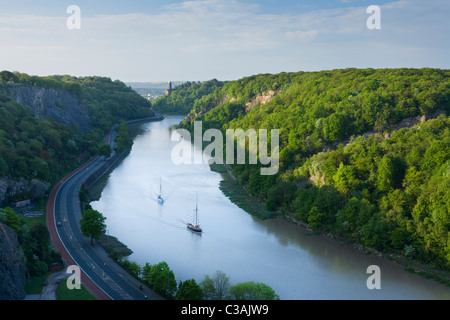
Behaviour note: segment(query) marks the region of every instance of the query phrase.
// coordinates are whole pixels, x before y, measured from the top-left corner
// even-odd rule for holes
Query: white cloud
[[[382,29],[375,31],[366,29],[366,7],[356,7],[321,10],[306,13],[270,14],[259,13],[258,6],[235,0],[198,0],[169,5],[155,13],[147,13],[82,17],[82,30],[67,30],[66,25],[67,16],[57,17],[43,17],[26,15],[0,16],[0,61],[5,68],[36,74],[65,73],[80,75],[94,74],[107,75],[127,81],[139,80],[184,79],[188,80],[217,78],[230,79],[256,73],[367,66],[419,66],[427,63],[427,55],[434,50],[442,53],[433,55],[433,64],[448,68],[448,59],[442,58],[450,49],[444,42],[449,30],[448,20],[450,3],[442,0],[398,1],[382,5]]]
[[[287,37],[291,39],[299,38],[301,39],[305,39],[314,38],[319,34],[319,30],[313,30],[303,31],[297,30],[299,31],[290,31],[286,32]]]

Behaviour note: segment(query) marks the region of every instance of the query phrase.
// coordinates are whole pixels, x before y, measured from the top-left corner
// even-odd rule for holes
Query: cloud
[[[256,73],[306,70],[349,67],[424,65],[428,63],[448,67],[448,58],[443,58],[450,48],[443,41],[450,30],[447,21],[450,6],[447,0],[395,1],[381,5],[382,17],[382,29],[375,31],[366,29],[367,8],[359,6],[354,2],[345,7],[304,12],[293,12],[274,14],[260,8],[260,4],[234,0],[192,0],[168,5],[147,13],[84,16],[81,8],[82,30],[68,30],[65,24],[68,16],[48,17],[25,15],[0,15],[0,60],[6,67],[25,72],[46,73],[95,74],[108,75],[130,81],[148,78],[155,80],[183,78],[188,79],[235,78]]]
[[[301,31],[297,30],[299,31],[290,31],[286,32],[287,37],[291,39],[299,38],[300,39],[307,39],[314,38],[319,34],[319,30],[315,30]]]

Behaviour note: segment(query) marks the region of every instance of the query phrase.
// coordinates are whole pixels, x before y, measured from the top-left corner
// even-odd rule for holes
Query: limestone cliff
[[[50,183],[37,179],[33,179],[30,181],[23,178],[16,180],[6,177],[0,177],[0,203],[6,199],[17,194],[26,193],[31,193],[36,197],[40,197],[45,195],[47,191],[50,187]]]
[[[84,104],[78,101],[78,98],[61,89],[45,88],[26,85],[21,85],[17,86],[10,86],[8,89],[8,97],[12,100],[22,105],[29,106],[34,114],[40,118],[51,118],[59,122],[75,127],[81,132],[89,131],[89,120],[88,107]]]
[[[0,223],[0,300],[17,300],[25,298],[24,286],[26,281],[26,271],[19,248],[17,234],[4,224]]]

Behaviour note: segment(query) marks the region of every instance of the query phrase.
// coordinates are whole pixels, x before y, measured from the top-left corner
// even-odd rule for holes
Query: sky
[[[264,73],[330,70],[345,68],[419,68],[426,67],[448,69],[450,64],[450,0],[361,0],[318,0],[314,1],[294,0],[119,0],[102,1],[90,0],[20,0],[8,1],[0,0],[0,70],[16,71],[39,76],[62,74],[77,76],[104,76],[128,82],[177,81],[235,80],[247,76]],[[366,9],[375,4],[380,8],[379,19]],[[369,29],[366,24],[375,17],[381,29]],[[76,5],[80,10],[79,19],[75,20],[74,11],[66,11],[70,5]],[[70,25],[79,20],[79,28],[67,28],[68,20]]]

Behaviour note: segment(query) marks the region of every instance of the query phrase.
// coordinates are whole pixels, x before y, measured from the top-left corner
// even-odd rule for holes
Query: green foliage
[[[30,272],[32,275],[39,276],[46,274],[48,271],[48,266],[45,262],[38,260],[35,261],[32,261],[31,265],[30,263]]]
[[[131,261],[126,263],[126,270],[135,277],[138,278],[140,275],[142,271],[140,265],[137,263],[133,261]]]
[[[89,143],[81,137],[77,136],[73,129],[49,119],[39,119],[34,116],[30,109],[5,98],[0,100],[0,176],[14,178],[21,178],[30,179],[37,178],[46,181],[52,181],[61,175],[68,169],[80,163],[89,155]]]
[[[50,243],[50,236],[47,227],[41,221],[26,222],[15,213],[13,209],[8,207],[4,209],[0,209],[0,223],[4,223],[11,227],[12,230],[17,233],[22,258],[27,270],[27,275],[33,277],[43,275],[48,272],[48,264],[54,262],[61,262],[61,257],[59,253],[55,252]]]
[[[80,301],[97,300],[86,288],[85,286],[81,285],[80,289],[74,290],[70,290],[67,285],[65,281],[61,281],[57,287],[55,292],[56,298],[56,300],[61,300],[74,301],[78,300]]]
[[[147,263],[143,270],[143,274],[144,278],[153,290],[163,296],[169,299],[173,299],[177,290],[177,285],[173,271],[171,270],[166,262],[162,262],[151,266]]]
[[[8,207],[4,209],[3,209],[6,219],[6,223],[13,231],[18,232],[21,230],[20,219],[17,215],[12,208]]]
[[[178,289],[174,274],[166,262],[161,262],[153,266],[147,262],[142,269],[142,275],[144,279],[155,292],[168,299],[185,300],[215,300],[234,299],[243,300],[247,299],[256,300],[279,300],[279,297],[272,288],[263,283],[246,282],[235,285],[230,285],[229,277],[221,271],[217,271],[213,276],[205,275],[204,279],[198,284],[192,279],[179,282]]]
[[[315,227],[335,232],[362,244],[379,250],[405,253],[404,248],[409,247],[408,256],[442,268],[449,268],[450,205],[449,198],[450,176],[449,172],[450,154],[448,147],[450,143],[450,117],[442,115],[435,119],[419,124],[414,127],[393,132],[388,140],[382,137],[358,138],[349,144],[341,151],[333,151],[312,157],[297,170],[299,177],[309,179],[313,176],[321,176],[329,184],[320,188],[313,186],[301,188],[291,208],[300,220],[311,223]],[[337,202],[334,208],[313,209],[322,201],[316,201],[319,191],[325,188],[330,192],[333,188],[339,192],[345,201],[341,203]],[[322,222],[323,212],[337,213],[336,221],[330,225],[328,221]],[[334,160],[338,152],[345,164]],[[351,183],[360,176],[358,183]],[[331,174],[333,179],[327,179]]]
[[[115,138],[116,146],[115,150],[119,153],[123,152],[126,148],[131,146],[132,144],[132,140],[130,136],[127,124],[123,121],[122,120],[116,130],[117,134]]]
[[[99,144],[98,153],[100,156],[108,157],[106,158],[110,157],[112,150],[110,145],[103,142]]]
[[[59,253],[55,252],[50,242],[50,236],[47,228],[44,223],[38,221],[33,222],[23,223],[21,229],[18,233],[19,241],[23,255],[24,262],[31,276],[37,276],[48,272],[48,264],[54,262],[61,262],[61,257]]]
[[[6,86],[12,86],[29,85],[38,87],[64,90],[76,97],[80,101],[88,106],[91,120],[91,128],[96,131],[102,137],[106,134],[113,124],[123,120],[129,120],[153,116],[154,112],[150,109],[151,105],[149,102],[119,80],[112,81],[110,78],[97,76],[81,77],[75,77],[67,75],[57,75],[45,77],[32,76],[22,73],[11,73],[7,71],[0,72],[0,81]]]
[[[182,282],[180,282],[177,293],[175,299],[178,300],[203,300],[203,294],[202,290],[199,285],[198,285],[194,279],[190,279]]]
[[[360,199],[353,197],[348,200],[343,208],[339,212],[336,219],[336,230],[339,234],[344,235],[352,241],[359,242],[363,240],[361,237],[361,227],[367,224],[376,211],[376,206],[372,205],[367,199]]]
[[[388,192],[400,186],[403,179],[404,173],[401,167],[401,159],[396,159],[390,154],[386,154],[381,160],[378,165],[377,178],[377,185],[378,189],[383,192]]]
[[[122,122],[118,129],[117,144],[117,151],[121,151],[132,144],[126,125],[123,121],[133,119],[153,116],[154,112],[150,109],[151,104],[123,83],[103,77],[74,77],[66,75],[60,76],[38,77],[16,72],[2,71],[0,75],[0,177],[8,177],[14,179],[24,178],[28,180],[37,179],[53,183],[72,170],[88,160],[98,152],[106,156],[111,153],[109,147],[101,142],[114,123]],[[77,134],[78,130],[50,119],[44,119],[36,117],[29,107],[20,105],[8,98],[9,89],[17,86],[32,86],[40,88],[63,90],[88,107],[91,130],[81,135]]]
[[[34,224],[31,228],[29,235],[31,242],[27,247],[26,250],[32,250],[34,256],[38,259],[42,261],[49,261],[50,255],[50,250],[49,252],[50,244],[50,235],[48,230],[46,226],[42,223],[39,222]]]
[[[214,92],[218,88],[222,87],[224,83],[215,79],[204,82],[187,82],[175,87],[169,96],[164,96],[157,99],[153,105],[153,109],[160,112],[184,114],[188,114],[192,110],[197,100]]]
[[[9,82],[16,82],[18,81],[18,77],[15,74],[5,70],[0,72],[0,78],[2,81]]]
[[[271,287],[266,284],[258,282],[258,283],[251,281],[231,285],[228,276],[221,271],[217,271],[213,276],[206,275],[199,285],[203,292],[203,296],[205,300],[222,300],[226,299],[243,300],[279,300],[279,297]]]
[[[265,202],[267,209],[291,213],[298,219],[317,229],[332,232],[375,249],[404,254],[407,247],[409,257],[444,268],[450,268],[448,184],[450,177],[450,90],[449,70],[433,69],[347,69],[329,71],[270,74],[261,74],[226,83],[209,95],[199,98],[181,126],[192,131],[194,120],[203,121],[203,129],[216,128],[223,131],[227,129],[280,129],[280,170],[276,176],[264,177],[260,175],[259,165],[231,165],[233,174],[251,195]],[[435,117],[441,114],[436,120],[423,121],[412,128],[408,123],[431,114]]]
[[[222,300],[227,297],[230,286],[230,282],[228,277],[225,273],[221,271],[217,271],[213,276],[205,275],[204,279],[200,283],[199,285],[203,291],[203,295],[205,300]]]
[[[422,194],[418,197],[417,202],[412,211],[412,217],[416,228],[416,232],[420,238],[426,252],[429,252],[441,258],[449,264],[450,262],[450,176],[443,177],[438,176],[433,178],[421,188]]]
[[[433,112],[439,109],[450,110],[448,88],[450,83],[448,70],[424,69],[349,69],[314,72],[282,73],[273,75],[263,74],[229,82],[209,95],[198,99],[193,109],[183,123],[183,127],[190,128],[194,120],[203,120],[204,129],[212,128],[223,129],[229,128],[256,129],[280,129],[280,149],[282,168],[287,169],[294,167],[304,158],[308,157],[334,142],[373,130],[382,130],[398,123],[405,118]],[[262,96],[272,96],[266,103],[260,103]],[[430,107],[422,108],[425,104]]]
[[[90,209],[83,211],[82,218],[80,221],[80,225],[82,234],[86,237],[91,237],[91,245],[93,245],[93,239],[99,239],[100,235],[103,233],[106,228],[104,221],[107,219],[101,213],[96,210]]]
[[[150,117],[154,115],[149,102],[123,83],[117,80],[113,82],[110,78],[100,77],[88,77],[72,78],[65,80],[59,76],[55,76],[54,78],[63,82],[64,85],[78,85],[80,88],[78,95],[82,101],[86,101],[89,108],[89,112],[92,122],[92,128],[95,130],[100,128],[102,136],[106,134],[113,124],[123,120],[129,120],[141,118]]]
[[[354,169],[350,166],[346,166],[341,162],[338,169],[337,170],[335,175],[333,176],[334,184],[337,190],[343,193],[348,195],[358,182],[357,181]]]
[[[325,138],[331,141],[338,141],[342,140],[346,137],[348,132],[350,132],[349,124],[351,123],[349,118],[344,114],[334,113],[327,117],[323,126],[323,134]]]
[[[265,284],[260,282],[256,283],[252,281],[249,281],[230,286],[229,292],[232,299],[237,300],[279,300],[279,297],[271,287]]]

